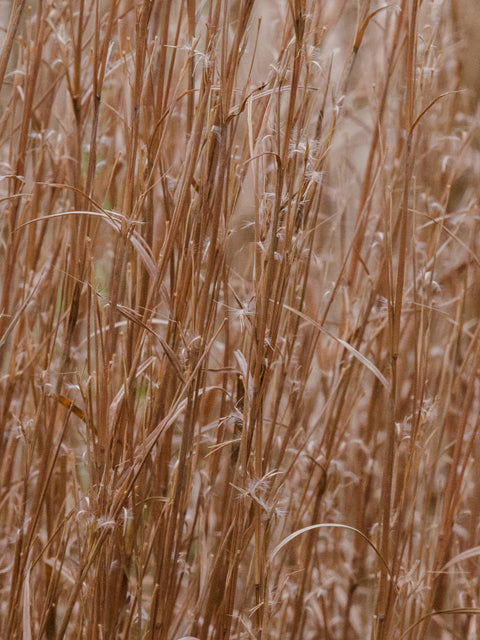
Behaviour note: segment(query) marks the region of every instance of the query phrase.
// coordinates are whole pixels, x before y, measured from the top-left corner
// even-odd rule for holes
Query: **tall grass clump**
[[[480,638],[480,473],[480,283],[478,65],[480,16],[474,0],[324,0],[37,0],[0,3],[0,639],[291,640],[435,640]]]

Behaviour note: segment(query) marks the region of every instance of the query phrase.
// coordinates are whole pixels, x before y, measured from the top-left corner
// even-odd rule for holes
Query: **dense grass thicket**
[[[104,0],[2,0],[0,14],[0,639],[57,640],[417,640],[480,640],[480,281],[479,176],[480,12],[474,0]]]

